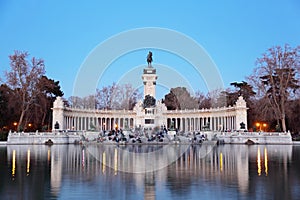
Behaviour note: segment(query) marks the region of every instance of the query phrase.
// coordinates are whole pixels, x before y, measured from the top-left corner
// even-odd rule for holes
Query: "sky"
[[[267,49],[276,45],[289,44],[293,47],[300,45],[300,4],[299,0],[232,1],[202,1],[196,0],[176,2],[167,0],[163,1],[154,0],[150,1],[86,1],[82,3],[76,3],[72,1],[47,1],[29,0],[25,1],[7,0],[0,0],[0,79],[5,82],[4,71],[10,69],[8,56],[14,53],[14,50],[28,51],[30,55],[45,60],[46,72],[47,77],[59,81],[66,98],[74,94],[74,87],[83,68],[90,57],[98,48],[104,48],[105,42],[130,31],[151,28],[173,31],[181,36],[185,36],[200,46],[207,55],[207,59],[212,60],[225,87],[230,87],[230,83],[236,81],[242,81],[253,72],[255,62]],[[174,53],[173,49],[164,49],[157,46],[146,45],[137,49],[133,49],[116,56],[110,63],[106,64],[104,72],[96,77],[98,88],[117,82],[128,81],[136,81],[142,84],[141,77],[142,73],[141,69],[147,65],[146,60],[148,51],[153,51],[153,65],[157,70],[158,78],[157,82],[158,88],[157,97],[161,98],[168,92],[169,88],[180,85],[190,87],[190,90],[207,92],[209,88],[208,84],[219,77],[203,75],[198,69],[207,66],[193,66],[193,62],[181,55],[186,53],[193,54],[192,50],[184,49],[184,53],[180,54]],[[109,53],[114,53],[123,48],[123,42],[119,45],[105,47],[106,53],[99,55],[99,59],[92,68],[92,72],[100,70],[96,64],[102,62]],[[174,49],[184,45],[180,39],[174,42]],[[91,80],[88,75],[80,85],[84,85]],[[134,43],[133,39],[126,41],[126,45]],[[140,38],[147,37],[141,34]],[[167,78],[169,82],[163,83]]]

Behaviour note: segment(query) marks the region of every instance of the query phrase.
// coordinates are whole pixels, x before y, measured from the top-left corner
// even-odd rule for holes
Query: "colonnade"
[[[92,117],[68,116],[64,116],[64,123],[63,125],[64,129],[71,130],[75,130],[79,131],[84,130],[110,130],[118,128],[119,129],[129,128],[133,128],[134,126],[134,118],[126,117]]]
[[[179,131],[188,132],[207,130],[218,131],[233,131],[243,129],[247,129],[247,110],[246,103],[241,96],[236,103],[236,105],[227,107],[196,110],[173,110],[171,111],[167,110],[164,104],[158,103],[152,113],[145,112],[145,110],[142,106],[142,102],[138,103],[133,110],[94,110],[78,109],[67,107],[63,104],[63,100],[58,97],[54,103],[53,112],[53,121],[52,125],[53,129],[81,131],[84,130],[98,130],[96,131],[106,130],[131,128],[142,127],[140,128],[149,127],[154,128],[164,126],[171,129],[171,125]],[[59,128],[55,128],[55,123],[59,123]],[[242,123],[244,128],[239,127]],[[152,123],[148,123],[149,119]]]
[[[228,131],[235,130],[239,127],[236,127],[236,116],[224,116],[222,117],[179,117],[167,118],[167,128],[171,128],[172,124],[176,130],[187,132],[192,131],[198,131],[207,129],[217,131]],[[135,128],[135,119],[132,117],[90,117],[68,116],[64,116],[64,121],[63,128],[69,130],[110,130],[118,128],[118,129],[131,128]]]
[[[207,129],[217,131],[226,131],[235,130],[239,127],[236,127],[236,116],[223,116],[219,117],[179,117],[167,118],[167,127],[171,127],[173,123],[173,128],[177,129],[180,131],[188,132],[191,131],[198,131]]]

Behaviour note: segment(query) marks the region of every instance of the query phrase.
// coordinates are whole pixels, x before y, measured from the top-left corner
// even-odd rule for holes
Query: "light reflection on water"
[[[257,155],[257,172],[260,177],[261,174],[261,160],[260,149],[258,146]]]
[[[264,157],[265,171],[266,177],[268,174],[268,160],[267,149],[265,146],[264,151]]]
[[[125,168],[140,169],[135,165],[143,165],[151,167],[156,162],[163,162],[174,155],[174,151],[181,150],[175,144],[168,147],[138,146],[118,147],[114,145],[84,147],[77,145],[54,145],[50,147],[42,145],[10,145],[0,147],[0,169],[1,173],[0,190],[0,197],[6,199],[15,199],[19,198],[28,199],[62,199],[69,198],[80,199],[84,198],[125,199],[196,199],[200,198],[227,199],[248,199],[252,198],[261,199],[291,199],[296,198],[300,187],[300,146],[284,145],[222,145],[209,148],[205,145],[184,147],[186,151],[174,162],[164,168],[146,173],[126,173],[121,170]],[[147,151],[153,152],[158,149],[161,155],[153,157],[145,157],[153,160],[140,159],[139,155],[147,156]],[[131,157],[137,155],[129,152],[141,153],[135,158]]]

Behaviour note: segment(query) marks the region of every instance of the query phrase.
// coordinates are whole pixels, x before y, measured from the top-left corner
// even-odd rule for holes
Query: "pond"
[[[131,145],[123,146],[90,144],[88,145],[7,145],[0,146],[0,169],[1,173],[0,190],[0,199],[7,199],[128,199],[241,199],[298,199],[300,190],[300,146],[294,145],[208,145]]]

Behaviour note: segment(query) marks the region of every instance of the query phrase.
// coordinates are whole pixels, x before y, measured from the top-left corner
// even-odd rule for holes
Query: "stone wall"
[[[7,144],[43,144],[50,139],[54,144],[70,144],[79,142],[81,138],[80,134],[74,133],[64,133],[58,132],[52,133],[38,132],[36,133],[9,133],[7,141]]]
[[[223,143],[228,144],[244,144],[250,141],[254,142],[256,144],[292,144],[292,138],[290,134],[290,133],[267,132],[234,132],[232,133],[222,133],[218,135],[218,140]]]

